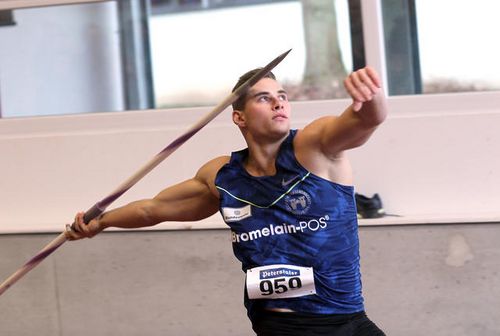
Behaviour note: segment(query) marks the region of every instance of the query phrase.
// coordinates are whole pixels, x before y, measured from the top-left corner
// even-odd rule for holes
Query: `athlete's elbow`
[[[382,110],[383,111],[372,111],[372,113],[367,113],[361,116],[362,127],[368,132],[372,132],[386,120],[387,114],[386,112]]]
[[[382,100],[377,106],[373,114],[373,120],[374,126],[378,126],[384,122],[386,120],[388,113],[387,105],[385,100]]]
[[[386,119],[388,113],[387,106],[385,100],[376,101],[366,104],[366,110],[362,111],[363,112],[358,114],[365,128],[375,128],[383,123]]]
[[[386,120],[387,116],[387,112],[384,108],[383,110],[379,111],[376,114],[373,119],[374,123],[374,126],[378,126],[380,125]]]

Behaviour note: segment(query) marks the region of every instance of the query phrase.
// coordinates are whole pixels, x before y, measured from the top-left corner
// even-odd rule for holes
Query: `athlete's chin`
[[[281,141],[286,138],[289,134],[290,130],[289,128],[283,128],[285,129],[276,130],[273,133],[273,138],[277,141]]]
[[[281,124],[275,125],[274,129],[275,133],[282,135],[288,135],[288,134],[290,130],[290,124],[288,123],[279,123]]]
[[[275,127],[281,129],[290,129],[290,122],[288,118],[277,118],[273,119],[273,127]]]

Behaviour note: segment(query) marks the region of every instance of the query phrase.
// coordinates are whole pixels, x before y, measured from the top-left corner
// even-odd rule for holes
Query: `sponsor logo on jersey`
[[[329,215],[324,216],[319,218],[306,221],[300,221],[294,224],[282,223],[281,225],[271,224],[263,228],[247,232],[237,233],[231,230],[232,240],[233,243],[238,243],[256,240],[265,237],[287,234],[299,234],[307,232],[315,232],[324,229],[328,226]]]
[[[287,209],[291,212],[296,215],[302,215],[308,212],[311,205],[311,196],[306,192],[302,190],[298,189],[299,190],[292,190],[285,198],[285,202]]]
[[[234,222],[239,221],[245,218],[253,216],[252,215],[251,211],[251,207],[252,206],[248,205],[240,208],[232,208],[226,207],[222,208],[222,212],[225,222]]]
[[[283,177],[281,183],[282,187],[286,187],[296,180],[298,178],[300,178],[300,175],[299,175],[291,177],[287,180],[286,181]]]

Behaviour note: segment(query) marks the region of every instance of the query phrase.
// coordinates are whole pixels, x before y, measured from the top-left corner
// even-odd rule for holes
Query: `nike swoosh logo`
[[[296,176],[295,176],[288,180],[286,180],[283,178],[281,183],[282,185],[282,187],[286,187],[291,183],[297,179],[297,178],[301,176],[298,175]]]

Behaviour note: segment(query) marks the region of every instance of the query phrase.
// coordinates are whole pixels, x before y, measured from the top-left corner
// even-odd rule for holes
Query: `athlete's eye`
[[[278,98],[282,101],[287,101],[288,99],[287,95],[285,94],[280,94]]]

